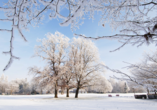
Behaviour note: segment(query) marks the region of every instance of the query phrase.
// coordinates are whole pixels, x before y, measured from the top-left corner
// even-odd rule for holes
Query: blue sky
[[[42,24],[38,26],[40,27],[35,27],[29,26],[29,31],[23,31],[28,41],[29,42],[24,42],[22,38],[16,33],[16,36],[13,43],[14,51],[13,49],[13,54],[21,58],[19,59],[21,60],[14,60],[12,65],[11,66],[7,71],[3,72],[3,69],[7,63],[9,59],[9,56],[2,54],[3,51],[7,51],[9,50],[9,46],[10,34],[5,32],[0,32],[0,77],[4,72],[4,75],[8,76],[8,79],[11,80],[17,78],[26,78],[31,79],[32,75],[28,75],[28,68],[34,66],[42,67],[46,64],[45,63],[42,59],[38,58],[32,58],[32,57],[34,53],[34,46],[40,44],[35,41],[39,38],[46,38],[45,34],[49,32],[54,34],[56,30],[57,31],[58,31],[65,35],[71,39],[72,38],[74,33],[80,34],[84,34],[87,36],[93,36],[93,37],[105,35],[112,35],[119,32],[117,31],[119,30],[112,31],[112,30],[107,23],[105,29],[102,25],[98,25],[100,19],[100,15],[96,15],[94,20],[93,20],[86,18],[83,25],[78,28],[77,30],[72,32],[70,26],[66,27],[62,27],[58,24],[61,22],[56,19],[49,20],[46,16],[45,19]],[[148,46],[144,45],[138,48],[134,46],[128,45],[124,47],[118,51],[114,52],[108,52],[112,50],[113,50],[122,44],[119,43],[115,40],[102,39],[100,40],[94,41],[99,50],[100,57],[100,61],[104,62],[105,64],[111,68],[118,69],[122,70],[122,67],[128,66],[122,61],[133,63],[139,62],[142,58],[142,55],[146,52],[155,51],[156,47],[153,45]],[[6,29],[10,28],[10,24],[9,23],[0,21],[0,29]],[[106,77],[108,78],[114,74],[110,71],[106,71]],[[0,18],[4,18],[4,13],[0,11]],[[123,70],[128,73],[130,73],[126,70]],[[0,3],[1,5],[1,0]]]

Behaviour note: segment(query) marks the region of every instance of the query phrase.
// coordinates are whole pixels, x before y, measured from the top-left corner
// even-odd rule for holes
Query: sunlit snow
[[[57,99],[53,98],[53,95],[18,95],[0,96],[0,110],[156,110],[157,108],[157,100],[141,99],[136,99],[134,98],[134,94],[118,94],[121,96],[117,97],[116,98],[116,94],[112,94],[111,93],[112,97],[108,97],[109,94],[79,94],[79,98],[77,99],[74,98],[74,94],[70,94],[70,97],[68,98],[65,97],[65,95],[59,95],[59,98]]]

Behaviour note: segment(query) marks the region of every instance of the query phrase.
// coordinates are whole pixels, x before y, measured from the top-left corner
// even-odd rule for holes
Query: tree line
[[[0,95],[24,95],[47,94],[54,94],[54,92],[55,88],[49,87],[43,87],[37,82],[33,80],[28,81],[27,78],[23,79],[16,79],[9,81],[8,82],[8,77],[4,76],[4,74],[3,73],[0,77]],[[142,86],[137,88],[134,88],[135,85],[132,85],[132,83],[127,83],[124,81],[118,81],[114,79],[110,78],[111,79],[107,79],[103,76],[101,76],[97,82],[97,85],[88,86],[81,89],[80,88],[80,93],[129,93],[127,92],[134,93],[139,93],[146,92],[146,88],[145,90]],[[65,86],[62,85],[58,87],[58,93],[65,94],[66,94],[66,97],[69,97],[69,94],[70,93],[76,93],[76,88],[68,88],[69,90],[69,92],[68,94]]]

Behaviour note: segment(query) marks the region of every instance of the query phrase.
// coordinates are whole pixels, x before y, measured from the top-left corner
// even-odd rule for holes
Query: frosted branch
[[[19,27],[18,30],[21,36],[24,40],[24,41],[28,42],[27,41],[25,37],[21,31]]]
[[[11,30],[4,29],[0,29],[0,31],[5,31],[3,32],[7,31],[5,32],[11,32]]]
[[[12,22],[12,19],[0,19],[0,21],[7,21],[5,22],[10,21]]]

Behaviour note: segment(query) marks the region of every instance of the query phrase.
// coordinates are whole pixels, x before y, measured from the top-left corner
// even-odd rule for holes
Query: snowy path
[[[74,94],[70,94],[70,98],[66,98],[65,95],[59,95],[59,98],[54,100],[53,95],[41,95],[21,96],[0,96],[0,110],[157,110],[157,100],[150,100],[138,99],[134,99],[133,94],[120,94],[120,97],[108,97],[108,95],[106,94],[79,94],[79,97],[81,97],[77,99],[73,98],[74,96]]]

